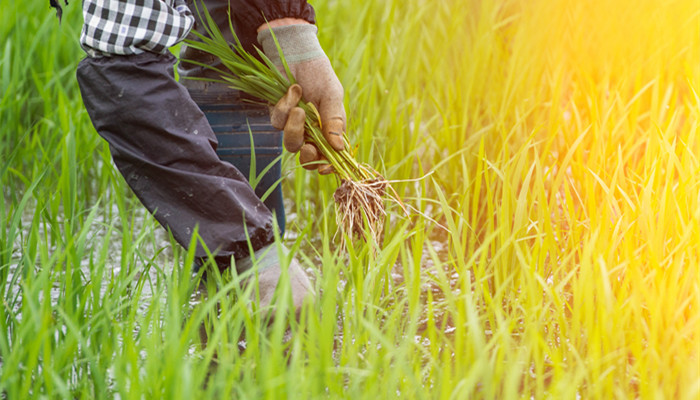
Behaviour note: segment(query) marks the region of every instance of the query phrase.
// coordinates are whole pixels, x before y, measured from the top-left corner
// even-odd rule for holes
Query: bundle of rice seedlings
[[[345,150],[337,151],[330,146],[322,134],[320,116],[314,104],[301,101],[299,105],[305,112],[305,140],[315,145],[321,154],[333,168],[340,184],[334,194],[334,199],[336,206],[336,220],[340,229],[349,236],[361,237],[366,231],[375,243],[379,243],[386,214],[384,199],[390,199],[396,202],[405,210],[397,194],[380,174],[366,164],[359,163],[349,150],[351,147],[345,136]],[[238,90],[273,104],[277,103],[286,93],[295,80],[284,57],[280,52],[285,74],[279,71],[272,61],[261,51],[257,50],[260,59],[245,51],[239,39],[233,33],[234,41],[230,42],[226,40],[207,11],[202,10],[207,36],[194,32],[198,40],[187,40],[186,45],[211,54],[219,58],[224,68],[217,68],[190,60],[188,62],[216,70],[221,79],[204,79],[209,81],[223,82],[233,89]],[[232,34],[234,31],[230,24]]]

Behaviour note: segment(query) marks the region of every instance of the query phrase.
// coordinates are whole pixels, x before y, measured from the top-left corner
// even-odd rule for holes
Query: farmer
[[[78,66],[77,77],[84,103],[95,129],[109,144],[114,162],[137,197],[182,246],[187,246],[196,228],[207,248],[215,254],[214,260],[220,269],[234,265],[239,274],[251,269],[256,259],[261,304],[268,304],[280,278],[281,269],[273,235],[273,215],[255,194],[245,177],[232,165],[219,160],[215,151],[216,138],[207,120],[184,86],[175,80],[173,68],[176,60],[167,49],[184,39],[195,26],[194,5],[183,0],[82,0],[84,22],[79,43],[88,55]],[[272,60],[280,60],[269,31],[273,30],[305,99],[315,103],[320,113],[326,137],[337,150],[342,149],[345,115],[342,101],[343,89],[317,40],[313,8],[303,0],[231,0],[232,19],[238,35],[249,50],[259,45]],[[297,308],[310,292],[310,283],[297,262],[293,259],[288,268],[294,304]],[[228,24],[228,0],[203,1],[224,32]],[[184,76],[201,76],[209,72],[188,65],[181,68]],[[183,55],[209,63],[215,61],[184,48]],[[204,261],[208,255],[200,244],[196,250],[196,258]],[[60,13],[59,3],[51,0],[51,4]],[[252,258],[249,247],[256,253]],[[295,104],[300,94],[297,89]]]

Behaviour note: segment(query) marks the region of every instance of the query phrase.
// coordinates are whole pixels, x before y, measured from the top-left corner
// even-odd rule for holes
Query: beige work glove
[[[297,84],[290,87],[287,93],[273,108],[271,119],[272,125],[284,131],[284,146],[290,152],[300,152],[300,163],[307,169],[318,169],[321,174],[333,172],[330,165],[316,163],[323,160],[316,146],[304,142],[304,124],[305,116],[303,110],[296,106],[301,98],[307,102],[311,102],[318,110],[321,118],[322,132],[331,147],[339,151],[344,149],[344,135],[346,123],[346,115],[343,103],[343,88],[316,37],[317,29],[313,24],[299,24],[272,28],[284,56]],[[264,54],[272,60],[279,69],[283,70],[279,54],[270,29],[265,29],[258,34],[258,42],[262,45]]]
[[[257,283],[260,303],[263,308],[273,305],[273,296],[278,289],[284,263],[281,260],[275,245],[268,245],[255,252],[253,256],[246,257],[235,262],[235,268],[240,274],[255,268],[255,273],[244,281],[244,286]],[[288,265],[288,282],[293,306],[297,316],[304,301],[313,300],[314,296],[312,285],[301,266],[293,257]],[[282,252],[287,255],[289,250],[282,245]],[[270,316],[274,317],[274,309],[271,309]]]

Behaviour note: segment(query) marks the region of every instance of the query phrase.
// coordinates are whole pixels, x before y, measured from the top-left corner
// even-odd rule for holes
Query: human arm
[[[270,29],[274,31],[289,64],[291,72],[302,88],[304,100],[313,103],[319,110],[324,134],[333,148],[340,150],[344,148],[344,141],[342,135],[345,130],[345,111],[343,105],[343,89],[316,37],[315,16],[313,8],[304,0],[281,0],[273,1],[251,0],[231,0],[229,11],[229,0],[188,0],[198,22],[196,29],[201,33],[205,33],[203,18],[205,6],[215,24],[227,40],[233,41],[231,26],[246,51],[255,55],[258,47],[281,68],[281,62]],[[210,68],[202,66],[219,67],[221,62],[207,53],[183,46],[180,56],[182,61],[178,68],[181,77],[218,78],[217,73]],[[319,159],[317,150],[306,145],[301,150],[300,160],[302,164]],[[285,113],[285,121],[281,124],[272,122],[279,129],[284,129],[288,109]],[[285,146],[291,152],[299,151],[298,146],[292,148]],[[306,168],[316,168],[319,164],[307,164]],[[296,132],[301,131],[303,144],[303,129],[296,128]],[[196,60],[197,64],[187,62],[187,60]],[[284,143],[289,144],[289,134]],[[321,167],[321,173],[329,170]]]

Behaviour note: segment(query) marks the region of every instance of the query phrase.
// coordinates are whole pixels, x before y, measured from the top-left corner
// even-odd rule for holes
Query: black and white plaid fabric
[[[147,51],[162,54],[171,46],[184,39],[192,28],[194,24],[194,19],[190,10],[185,4],[185,0],[83,0],[83,7],[84,23],[80,38],[81,47],[92,57],[139,54]]]

